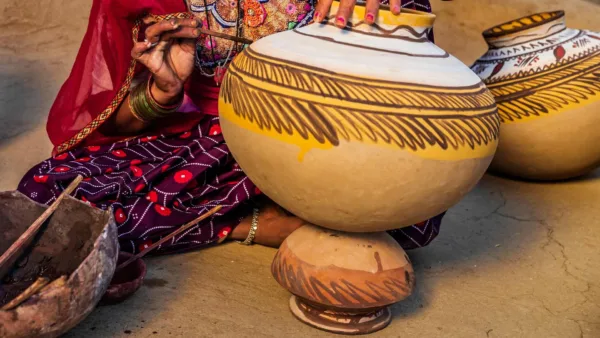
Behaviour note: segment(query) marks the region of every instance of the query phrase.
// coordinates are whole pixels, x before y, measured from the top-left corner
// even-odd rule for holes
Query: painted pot
[[[432,14],[407,10],[397,17],[386,8],[380,9],[376,25],[363,23],[365,6],[357,6],[346,30],[335,28],[332,20],[324,24],[315,24],[265,37],[249,46],[232,62],[222,84],[219,105],[223,134],[231,151],[243,170],[264,193],[287,210],[312,223],[332,229],[354,232],[382,231],[411,225],[439,214],[459,201],[478,181],[487,169],[497,147],[499,119],[493,97],[479,78],[465,65],[426,39],[436,17]],[[334,1],[332,14],[337,10],[339,3]]]
[[[407,255],[397,242],[387,232],[363,233],[355,233],[334,231],[307,224],[291,234],[283,243],[273,261],[272,273],[276,281],[294,295],[290,301],[290,309],[298,319],[314,327],[325,330],[342,334],[362,334],[374,332],[384,328],[391,322],[391,313],[389,306],[406,298],[411,294],[415,284],[414,270]]]
[[[597,128],[600,123],[600,34],[566,27],[564,11],[557,11],[531,15],[487,29],[483,35],[489,46],[489,50],[471,68],[482,78],[496,98],[500,117],[502,121],[500,143],[491,169],[509,175],[528,179],[543,180],[567,179],[587,173],[600,165],[600,133]]]

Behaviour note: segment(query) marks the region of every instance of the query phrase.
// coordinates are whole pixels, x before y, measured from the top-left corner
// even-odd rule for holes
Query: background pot
[[[491,170],[522,178],[540,180],[553,180],[570,178],[585,174],[600,165],[600,133],[597,128],[600,123],[600,34],[566,27],[564,12],[556,11],[531,15],[490,28],[483,33],[490,49],[471,67],[484,81],[495,97],[502,122],[500,143]]]

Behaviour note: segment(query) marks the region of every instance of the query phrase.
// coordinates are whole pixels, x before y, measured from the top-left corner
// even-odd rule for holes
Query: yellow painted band
[[[416,27],[432,27],[435,21],[436,17],[434,14],[403,8],[400,15],[393,14],[389,9],[382,6],[378,11],[377,22],[387,25],[394,26],[406,25]],[[354,8],[354,13],[360,21],[364,19],[366,12],[366,8],[362,5],[356,5]],[[330,16],[336,17],[339,6],[339,1],[334,1],[330,10]]]

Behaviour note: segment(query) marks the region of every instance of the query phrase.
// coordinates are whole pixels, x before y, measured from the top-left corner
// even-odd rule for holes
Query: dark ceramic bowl
[[[145,263],[142,259],[138,259],[120,271],[116,271],[111,281],[109,286],[102,299],[99,305],[112,305],[120,303],[131,296],[140,288],[147,271]],[[132,254],[125,252],[120,252],[119,254],[117,266],[121,264],[133,256]]]

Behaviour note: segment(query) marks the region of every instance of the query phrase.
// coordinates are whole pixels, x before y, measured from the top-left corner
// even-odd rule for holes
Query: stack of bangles
[[[154,120],[166,117],[175,112],[180,108],[183,100],[183,91],[177,104],[166,106],[160,104],[155,100],[150,91],[153,80],[151,75],[148,80],[141,83],[132,90],[129,96],[129,107],[133,116],[137,119],[143,122],[148,123]]]

